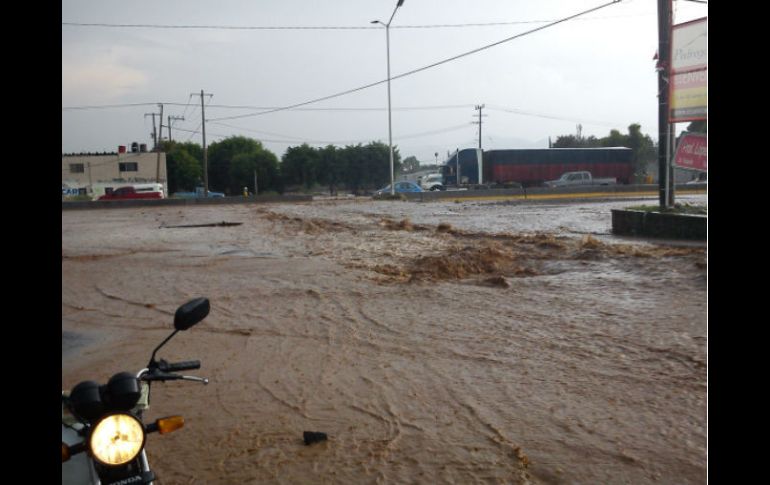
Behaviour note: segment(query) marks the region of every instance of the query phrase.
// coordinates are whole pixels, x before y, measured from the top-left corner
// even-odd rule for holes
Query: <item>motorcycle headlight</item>
[[[97,422],[93,429],[89,439],[89,446],[94,458],[103,464],[112,466],[125,464],[135,458],[142,450],[145,440],[145,432],[142,423],[132,415],[126,414],[112,414],[106,416]]]

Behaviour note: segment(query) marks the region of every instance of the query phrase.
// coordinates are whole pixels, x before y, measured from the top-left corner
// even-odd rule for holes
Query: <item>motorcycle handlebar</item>
[[[159,369],[164,372],[179,372],[181,371],[198,369],[202,366],[200,360],[185,361],[176,363],[169,363],[162,360],[159,365]]]

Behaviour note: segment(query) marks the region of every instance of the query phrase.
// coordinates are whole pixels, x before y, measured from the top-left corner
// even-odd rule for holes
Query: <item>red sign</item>
[[[677,147],[674,159],[674,165],[680,168],[694,170],[707,171],[707,136],[702,134],[694,134],[690,133],[682,136]]]

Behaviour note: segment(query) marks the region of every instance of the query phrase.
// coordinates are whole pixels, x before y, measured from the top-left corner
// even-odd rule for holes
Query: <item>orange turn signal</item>
[[[172,416],[170,417],[162,418],[157,420],[156,423],[160,434],[165,434],[174,431],[183,427],[184,423],[184,418],[181,416]]]

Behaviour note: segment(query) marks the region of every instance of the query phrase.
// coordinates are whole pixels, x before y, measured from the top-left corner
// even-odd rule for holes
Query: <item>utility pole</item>
[[[213,94],[205,94],[203,89],[200,93],[201,101],[202,131],[203,149],[204,171],[204,197],[208,197],[209,188],[208,181],[208,173],[207,152],[205,130],[205,115],[204,96],[213,97]],[[196,93],[192,93],[191,96],[199,94]]]
[[[478,116],[479,119],[478,122],[473,122],[474,124],[478,124],[479,126],[479,143],[478,147],[480,151],[482,148],[482,109],[486,106],[483,104],[480,105],[475,105],[475,109],[479,111]]]
[[[172,120],[180,120],[184,121],[185,119],[184,117],[174,116],[170,116],[169,114],[168,119],[168,125],[169,141],[172,141],[171,128],[171,124]]]
[[[460,181],[460,174],[459,153],[459,148],[457,148],[456,151],[456,184],[459,189]]]
[[[163,109],[163,105],[162,103],[158,103],[159,108],[160,106],[159,123],[159,129],[158,138],[157,142],[159,143],[162,142],[162,129]]]
[[[161,148],[159,144],[162,142],[162,129],[163,107],[163,103],[157,103],[160,108],[159,121],[159,128],[158,137],[155,148],[156,154],[156,183],[160,183],[160,168]]]
[[[153,130],[152,134],[154,142],[153,152],[157,147],[158,141],[156,126],[155,121],[155,115],[158,113],[145,113],[144,117],[148,116],[152,116],[153,124]]]
[[[89,162],[87,162],[88,173],[89,181],[89,191],[92,195],[93,193],[92,175],[91,170],[91,163]]]
[[[669,166],[670,139],[669,118],[670,47],[670,39],[672,20],[672,0],[658,0],[658,32],[659,40],[657,69],[658,73],[658,90],[659,104],[658,121],[659,125],[658,162],[659,188],[659,204],[662,210],[673,203],[673,194],[669,196],[671,181]]]

